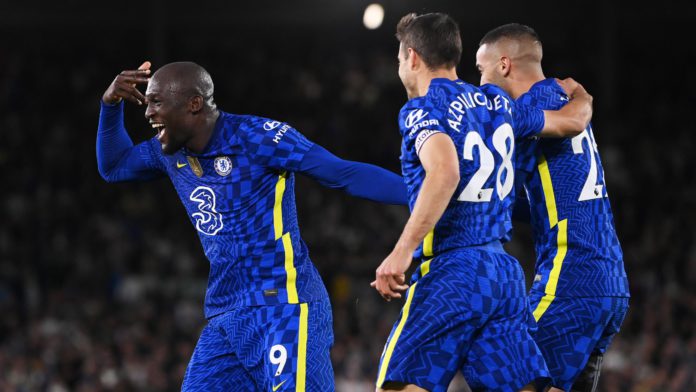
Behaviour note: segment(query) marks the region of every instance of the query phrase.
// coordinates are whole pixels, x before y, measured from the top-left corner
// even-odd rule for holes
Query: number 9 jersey
[[[426,259],[448,250],[491,242],[496,240],[507,241],[512,227],[511,216],[514,197],[514,161],[515,139],[529,137],[539,133],[544,127],[543,110],[518,104],[496,85],[485,85],[480,88],[459,80],[432,79],[427,95],[409,100],[400,111],[399,121],[402,138],[401,162],[403,175],[408,189],[409,205],[412,211],[425,175],[425,171],[418,157],[419,151],[428,138],[437,133],[445,133],[451,138],[460,157],[460,182],[446,210],[434,228],[425,238],[420,250]]]

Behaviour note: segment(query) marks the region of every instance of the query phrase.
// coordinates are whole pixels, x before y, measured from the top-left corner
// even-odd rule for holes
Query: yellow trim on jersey
[[[282,206],[282,202],[284,194],[286,182],[287,172],[282,172],[279,176],[275,191],[275,201],[273,213],[275,239],[277,240],[280,239],[283,234]]]
[[[542,153],[539,158],[538,170],[539,172],[549,219],[549,227],[552,228],[558,225],[557,238],[557,245],[556,254],[553,260],[553,266],[550,272],[544,291],[545,294],[540,301],[533,313],[536,322],[541,318],[555,298],[557,286],[563,262],[567,253],[567,218],[558,222],[558,215],[553,186],[547,160]]]
[[[388,366],[396,344],[408,317],[411,303],[416,289],[417,282],[411,286],[403,309],[401,319],[395,330],[393,335],[389,341],[388,341],[379,371],[377,382],[377,387],[381,387],[385,379]]]
[[[432,257],[433,255],[433,251],[434,231],[434,227],[432,230],[427,233],[423,241],[423,256],[426,257]]]
[[[283,238],[282,242],[285,256],[284,265],[287,277],[286,284],[288,303],[295,304],[299,302],[296,284],[297,271],[294,266],[294,253],[290,233],[283,233],[283,220],[282,203],[286,185],[287,172],[284,172],[279,175],[275,190],[275,202],[273,210],[274,236],[276,240]]]
[[[300,306],[299,333],[298,340],[298,358],[296,382],[296,392],[305,392],[306,384],[306,359],[307,351],[308,329],[308,304],[303,302]]]
[[[544,155],[540,155],[538,167],[546,204],[549,220],[549,227],[552,228],[558,223],[558,218],[555,198],[549,169],[547,161]]]
[[[424,261],[420,266],[420,271],[421,277],[423,277],[429,273],[430,269],[430,262],[433,260],[431,259]]]
[[[295,304],[299,302],[296,284],[297,271],[294,266],[294,254],[291,240],[290,233],[285,233],[282,237],[283,247],[285,255],[285,267],[287,278],[286,287],[287,291],[288,303]]]

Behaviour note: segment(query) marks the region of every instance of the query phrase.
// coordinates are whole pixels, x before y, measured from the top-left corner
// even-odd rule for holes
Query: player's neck
[[[523,94],[529,91],[534,84],[540,81],[545,79],[544,73],[540,66],[538,67],[534,67],[518,73],[514,76],[512,81],[510,90],[512,98],[516,99]]]
[[[439,69],[432,71],[426,71],[418,80],[417,90],[418,92],[418,96],[423,96],[427,95],[430,85],[433,79],[442,78],[448,79],[453,81],[458,79],[455,67],[451,69]]]
[[[190,139],[188,143],[186,143],[186,148],[196,154],[202,153],[208,145],[213,135],[217,121],[221,113],[216,109],[214,109],[210,112],[205,114],[201,119],[201,123],[196,127],[195,136]]]

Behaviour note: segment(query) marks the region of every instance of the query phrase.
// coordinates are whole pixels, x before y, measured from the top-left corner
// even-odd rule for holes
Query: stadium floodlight
[[[384,9],[382,5],[374,3],[367,6],[364,12],[363,20],[364,26],[368,29],[372,30],[376,29],[380,27],[383,21],[384,17]]]

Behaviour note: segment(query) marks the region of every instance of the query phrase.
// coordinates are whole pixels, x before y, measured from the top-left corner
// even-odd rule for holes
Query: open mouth
[[[161,141],[165,133],[166,129],[165,125],[163,123],[151,122],[151,127],[157,131],[157,139]]]

